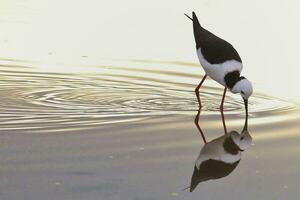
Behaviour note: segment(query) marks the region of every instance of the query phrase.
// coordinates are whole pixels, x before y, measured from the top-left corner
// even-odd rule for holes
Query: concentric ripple
[[[1,81],[0,94],[0,130],[5,131],[29,130],[34,131],[53,131],[95,128],[100,125],[140,120],[159,116],[180,115],[194,115],[197,108],[197,103],[193,90],[201,76],[195,75],[197,68],[187,63],[166,62],[162,63],[151,63],[153,67],[149,67],[144,63],[137,63],[141,66],[136,67],[102,66],[97,68],[94,73],[64,73],[42,72],[37,68],[31,67],[29,63],[22,64],[12,61],[0,66]],[[278,114],[283,115],[299,109],[297,106],[288,102],[263,95],[257,94],[251,99],[250,111],[252,116],[263,117]],[[206,86],[201,94],[204,107],[202,108],[210,115],[218,114],[222,91],[221,87]],[[238,96],[228,95],[225,106],[226,114],[244,114],[243,103]],[[173,65],[181,65],[179,71]]]

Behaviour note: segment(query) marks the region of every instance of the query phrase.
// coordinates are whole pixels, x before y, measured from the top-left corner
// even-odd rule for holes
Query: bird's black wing
[[[201,52],[203,56],[209,63],[213,64],[217,64],[222,63],[228,60],[235,60],[241,62],[243,62],[242,61],[238,53],[231,44],[224,40],[218,37],[201,26],[195,13],[193,11],[193,23],[194,35],[197,49],[201,48]]]

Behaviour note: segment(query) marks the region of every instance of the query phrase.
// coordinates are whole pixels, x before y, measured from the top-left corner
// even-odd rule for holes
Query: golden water
[[[148,200],[241,199],[249,200],[258,199],[280,199],[299,200],[300,171],[299,148],[300,136],[299,77],[299,1],[273,1],[207,0],[167,1],[113,0],[109,1],[91,0],[82,1],[66,0],[0,0],[0,196],[0,200]],[[194,121],[198,109],[194,89],[202,77],[203,71],[197,61],[191,24],[183,14],[195,10],[202,25],[234,45],[242,57],[244,66],[243,75],[252,81],[255,92],[249,101],[249,132],[253,138],[252,145],[243,152],[239,163],[232,173],[225,177],[200,183],[192,193],[183,189],[189,186],[198,154],[204,145]],[[224,88],[210,80],[206,80],[201,92],[203,107],[198,120],[207,142],[224,135],[219,105]],[[228,93],[225,103],[225,119],[228,132],[235,131],[240,133],[244,123],[244,106],[240,96]]]
[[[136,121],[172,115],[181,117],[194,115],[197,107],[193,90],[200,78],[199,67],[194,64],[177,62],[159,62],[133,61],[127,63],[139,65],[130,67],[116,66],[97,66],[92,73],[66,73],[44,72],[38,68],[31,66],[30,62],[3,59],[0,67],[1,79],[1,131],[20,131],[41,132],[72,130],[82,130],[96,128],[106,124]],[[296,118],[298,109],[297,104],[263,94],[255,93],[250,102],[250,117],[255,121],[263,121],[277,124],[279,120],[284,121]],[[209,116],[218,113],[223,88],[207,81],[201,93],[205,110]],[[242,119],[243,113],[243,104],[239,96],[228,93],[226,100],[225,111],[227,115],[235,115]],[[161,70],[155,69],[159,66]],[[66,67],[61,64],[61,68]]]
[[[289,195],[290,199],[298,199],[299,171],[299,121],[300,113],[298,104],[256,92],[250,100],[249,131],[253,139],[253,145],[243,153],[242,159],[236,169],[226,178],[201,183],[192,194],[184,190],[190,183],[194,164],[203,142],[194,123],[194,118],[197,113],[197,106],[194,89],[201,77],[197,64],[173,61],[154,61],[138,60],[122,61],[123,65],[93,65],[93,72],[89,72],[90,66],[83,66],[85,73],[78,69],[73,72],[51,72],[44,68],[42,63],[2,58],[0,67],[1,81],[0,113],[1,147],[1,170],[0,193],[1,199],[90,199],[163,199],[236,198],[242,194],[244,199],[281,199]],[[219,107],[222,92],[222,88],[208,80],[202,90],[201,95],[204,107],[201,112],[199,124],[208,142],[224,134]],[[228,131],[235,130],[239,132],[243,127],[244,117],[244,108],[241,98],[237,95],[227,94],[225,106],[225,117]],[[70,68],[62,64],[52,64],[57,68]]]

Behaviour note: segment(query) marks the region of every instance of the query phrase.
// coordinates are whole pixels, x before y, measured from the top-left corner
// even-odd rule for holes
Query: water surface
[[[78,68],[60,63],[49,64],[2,58],[0,62],[0,116],[1,165],[0,196],[2,200],[11,199],[101,199],[106,200],[131,199],[239,199],[241,195],[246,199],[298,199],[299,173],[299,123],[300,112],[297,104],[278,98],[256,92],[250,100],[249,132],[253,139],[252,145],[242,155],[240,163],[233,172],[224,178],[200,183],[192,193],[183,189],[189,186],[198,154],[203,145],[202,139],[194,123],[194,119],[197,112],[197,102],[193,90],[202,76],[198,64],[180,61],[136,60],[119,61],[111,65],[83,65]],[[199,123],[208,142],[224,134],[219,106],[223,88],[209,80],[202,89],[201,96],[204,105],[199,118]],[[227,93],[224,113],[228,131],[241,131],[244,124],[244,109],[241,97]],[[49,65],[54,65],[50,68],[69,70],[48,70]]]

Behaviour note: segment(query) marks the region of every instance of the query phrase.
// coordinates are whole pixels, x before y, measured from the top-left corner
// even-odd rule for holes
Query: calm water
[[[0,200],[191,200],[228,199],[299,200],[300,170],[300,137],[299,74],[300,18],[299,1],[257,0],[248,1],[206,0],[166,1],[114,0],[107,1],[95,0],[78,1],[70,0],[0,0]],[[239,96],[228,93],[225,105],[225,122],[228,132],[225,136],[219,106],[223,88],[210,80],[206,80],[201,95],[204,106],[198,116],[197,104],[194,89],[202,77],[203,71],[197,62],[191,23],[182,13],[196,12],[203,26],[232,43],[239,52],[244,62],[243,75],[253,82],[255,93],[250,99],[248,132],[243,131],[245,118],[243,101]],[[226,141],[226,149],[234,153],[237,148],[228,138],[243,138],[244,151],[232,156],[222,150]],[[206,163],[209,167],[199,171],[197,165],[212,158],[216,160]],[[223,164],[224,159],[232,165]],[[202,156],[207,152],[209,156]]]
[[[249,110],[250,112],[248,130],[253,140],[250,146],[242,153],[240,162],[227,177],[200,183],[192,193],[183,189],[190,186],[196,160],[204,143],[194,122],[197,111],[197,103],[194,94],[194,88],[202,77],[198,64],[175,61],[129,60],[113,61],[111,65],[80,66],[80,70],[75,67],[64,64],[48,64],[1,58],[0,63],[0,139],[1,143],[0,200],[37,199],[78,199],[124,200],[143,199],[148,200],[165,199],[299,199],[300,171],[299,153],[300,107],[295,103],[264,94],[256,93],[250,100]],[[209,80],[205,84],[201,94],[204,106],[199,116],[199,126],[208,142],[224,135],[221,116],[218,108],[222,93],[222,88]],[[238,95],[227,94],[225,106],[225,119],[228,132],[234,131],[241,133],[245,121],[243,102]],[[65,68],[75,70],[48,70],[49,66],[56,69]]]

